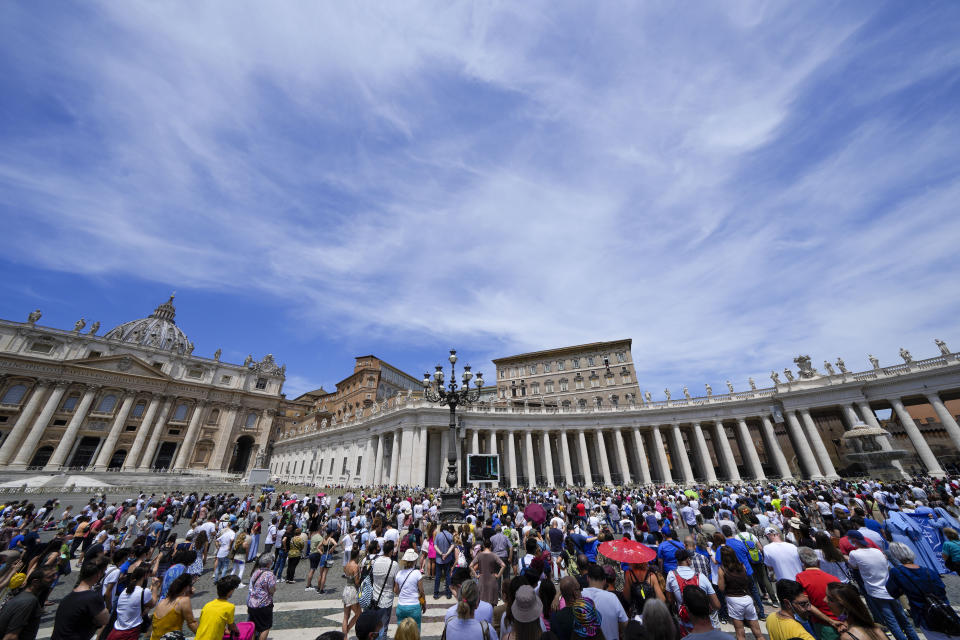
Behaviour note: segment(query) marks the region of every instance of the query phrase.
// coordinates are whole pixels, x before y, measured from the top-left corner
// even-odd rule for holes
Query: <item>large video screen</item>
[[[468,482],[498,482],[500,478],[499,475],[499,459],[498,455],[492,454],[468,454],[467,458],[468,470]]]

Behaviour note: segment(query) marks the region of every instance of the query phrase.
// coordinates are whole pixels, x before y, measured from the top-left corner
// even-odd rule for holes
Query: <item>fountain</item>
[[[907,477],[899,461],[909,455],[907,451],[900,449],[893,449],[890,443],[890,433],[882,428],[869,426],[863,423],[857,423],[848,431],[843,434],[842,438],[846,452],[844,456],[849,463],[858,464],[863,467],[872,479],[885,480],[899,480]]]

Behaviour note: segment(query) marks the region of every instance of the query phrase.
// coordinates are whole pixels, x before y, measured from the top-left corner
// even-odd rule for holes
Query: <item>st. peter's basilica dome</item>
[[[174,320],[175,314],[175,308],[172,302],[175,296],[171,295],[168,301],[159,305],[149,317],[126,322],[110,330],[104,337],[109,339],[172,351],[181,354],[189,354],[193,352],[194,345],[176,325]]]

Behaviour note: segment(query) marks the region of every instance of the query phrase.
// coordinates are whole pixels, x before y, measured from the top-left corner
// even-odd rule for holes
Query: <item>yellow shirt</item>
[[[206,604],[202,608],[195,640],[222,640],[227,625],[234,622],[235,605],[228,601],[216,599]]]
[[[800,623],[794,619],[783,618],[776,613],[772,613],[767,617],[766,622],[767,630],[770,640],[789,640],[795,638],[801,640],[814,640],[813,636]]]

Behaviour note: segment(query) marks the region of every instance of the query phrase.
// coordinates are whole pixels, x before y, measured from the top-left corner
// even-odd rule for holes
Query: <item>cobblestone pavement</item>
[[[275,597],[274,628],[269,637],[276,640],[312,640],[325,631],[342,629],[343,607],[340,597],[345,581],[342,575],[342,557],[338,555],[329,571],[324,595],[315,590],[305,591],[306,578],[310,564],[304,559],[297,568],[293,584],[279,583]],[[422,638],[440,639],[443,626],[443,613],[455,602],[442,597],[438,600],[432,599],[433,581],[425,579],[424,590],[427,595],[428,610],[423,619]],[[216,597],[213,581],[213,551],[212,548],[205,571],[196,584],[193,602],[196,616],[205,603]],[[943,577],[951,603],[960,604],[960,577],[953,574]],[[56,605],[47,608],[42,620],[38,637],[42,640],[50,638]],[[75,573],[65,577],[52,593],[51,600],[56,603],[66,595],[75,583]],[[237,605],[236,617],[238,621],[246,620],[246,588],[239,588],[230,600]],[[69,503],[76,509],[86,503],[89,497],[77,493],[60,496],[61,510]],[[182,521],[174,530],[181,539],[189,528],[189,521]],[[46,499],[58,496],[29,496],[32,501],[42,504]],[[249,563],[245,568],[243,581],[246,585],[253,568]],[[733,633],[733,625],[724,625],[724,630]],[[48,532],[41,536],[44,541],[52,536]],[[395,627],[392,620],[390,630],[391,638]],[[772,607],[766,606],[767,613],[773,612]],[[113,502],[115,497],[108,495],[108,501]]]

